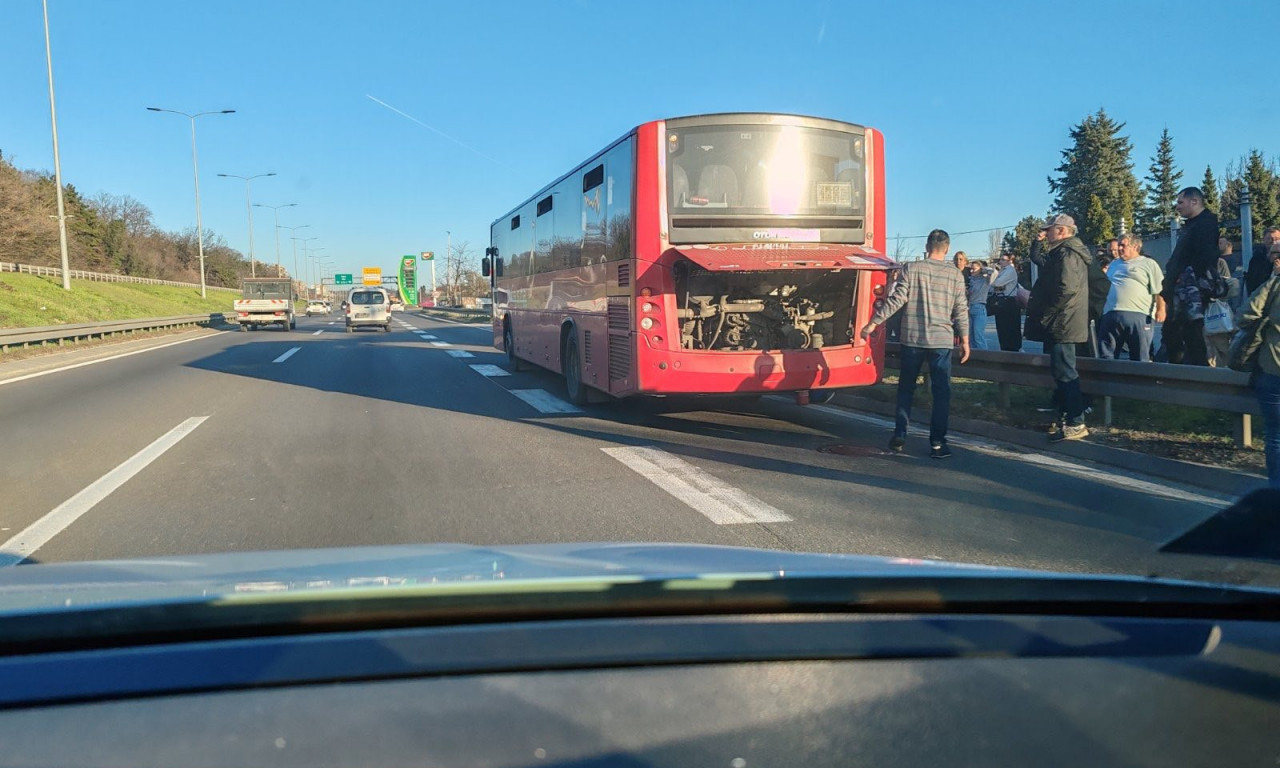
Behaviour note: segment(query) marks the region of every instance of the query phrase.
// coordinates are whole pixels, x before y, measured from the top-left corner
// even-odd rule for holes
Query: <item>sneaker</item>
[[[894,435],[891,439],[888,446],[888,451],[895,453],[902,453],[905,445],[905,438],[902,436]]]
[[[1050,442],[1058,442],[1068,440],[1080,440],[1086,438],[1089,433],[1087,428],[1084,424],[1076,425],[1067,424],[1061,429],[1050,436]]]
[[[944,442],[944,443],[932,445],[931,450],[930,457],[934,459],[944,459],[951,456],[952,453],[948,445]]]

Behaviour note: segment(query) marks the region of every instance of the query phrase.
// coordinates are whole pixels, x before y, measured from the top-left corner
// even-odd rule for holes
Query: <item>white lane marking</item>
[[[226,333],[226,331],[219,331],[212,334],[189,339],[185,339],[177,341],[111,356],[73,364],[5,379],[0,380],[0,386],[7,384],[74,369],[144,353],[203,339]]]
[[[718,525],[758,523],[791,522],[791,518],[780,510],[723,481],[671,454],[653,447],[612,447],[601,450],[638,473],[674,497],[699,512]]]
[[[509,376],[510,374],[507,370],[495,365],[472,364],[468,366],[483,376],[492,377]]]
[[[335,322],[337,321],[331,321],[327,324],[332,325],[338,324]]]
[[[321,335],[324,331],[323,329],[319,330],[318,330],[314,333],[311,335],[316,336]]]
[[[1114,467],[1099,468],[1078,464],[1055,457],[1033,452],[1025,447],[1008,447],[972,437],[948,437],[948,441],[988,455],[1032,464],[1120,488],[1172,499],[1184,499],[1219,509],[1233,501],[1229,498],[1205,495],[1182,487],[1171,486],[1166,482],[1152,482]],[[811,410],[818,410],[829,415],[891,429],[895,426],[892,420],[862,413],[854,413],[830,406],[812,405],[806,407]],[[913,434],[927,435],[927,429],[912,427],[908,430]],[[791,403],[790,399],[778,397],[777,401]]]
[[[300,347],[293,347],[275,359],[272,363],[281,363],[287,360],[302,348]]]
[[[17,556],[13,564],[29,556],[53,538],[189,434],[209,417],[203,416],[189,418],[23,530],[0,546],[0,553]]]
[[[517,390],[510,390],[511,393],[537,410],[542,413],[581,413],[582,409],[564,400],[560,399],[541,389],[521,389]]]
[[[438,338],[436,336],[423,333],[419,333],[418,336],[424,340],[434,340]]]
[[[443,348],[452,346],[450,343],[441,341],[429,341],[432,346]]]
[[[455,358],[472,358],[475,356],[470,352],[465,350],[449,349],[445,351],[451,356]]]

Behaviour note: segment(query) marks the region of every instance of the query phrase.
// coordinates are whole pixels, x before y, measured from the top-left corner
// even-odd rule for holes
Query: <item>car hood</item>
[[[1073,589],[1121,588],[1129,598],[1143,600],[1154,590],[1180,590],[1200,596],[1250,592],[1272,598],[1280,592],[1132,577],[1067,574],[889,557],[800,553],[747,548],[680,544],[576,543],[492,547],[444,544],[217,554],[61,564],[29,564],[0,568],[0,615],[115,605],[213,601],[248,597],[354,595],[371,591],[389,596],[402,589],[423,596],[464,592],[511,595],[534,592],[578,592],[609,585],[679,583],[690,590],[720,583],[769,582],[780,584],[808,579],[841,580],[862,584],[949,583],[974,585],[1008,595],[1008,585],[1027,585],[1039,594],[1058,585],[1074,585]]]

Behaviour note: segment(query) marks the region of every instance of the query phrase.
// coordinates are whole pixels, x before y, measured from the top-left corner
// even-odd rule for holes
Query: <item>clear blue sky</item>
[[[282,224],[303,224],[340,268],[393,267],[399,254],[445,249],[445,230],[482,252],[490,221],[637,123],[660,117],[723,111],[781,111],[823,116],[877,127],[886,134],[889,234],[916,235],[938,226],[955,232],[1009,224],[1049,207],[1046,177],[1057,164],[1070,126],[1101,106],[1126,123],[1141,178],[1163,127],[1170,128],[1185,182],[1198,183],[1208,163],[1220,177],[1225,164],[1254,147],[1280,154],[1280,1],[1242,2],[928,2],[418,2],[49,0],[64,179],[89,195],[104,191],[131,195],[150,206],[160,227],[176,230],[194,224],[188,125],[184,118],[145,112],[148,105],[192,112],[230,108],[238,114],[204,118],[198,124],[204,223],[247,253],[243,184],[214,174],[280,174],[254,183],[254,202],[301,204],[282,213]],[[23,168],[52,169],[40,0],[0,0],[0,150]],[[258,257],[274,258],[270,211],[255,209]],[[959,247],[982,253],[986,236],[957,237]],[[435,129],[426,128],[368,99],[378,98]]]

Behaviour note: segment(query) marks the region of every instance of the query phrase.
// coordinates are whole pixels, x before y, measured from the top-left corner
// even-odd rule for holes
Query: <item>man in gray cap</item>
[[[1084,439],[1089,434],[1084,422],[1085,405],[1076,368],[1076,344],[1089,341],[1088,288],[1088,271],[1093,258],[1089,250],[1078,237],[1074,218],[1065,214],[1057,214],[1049,219],[1031,246],[1031,259],[1039,267],[1039,275],[1028,302],[1025,337],[1034,341],[1042,341],[1050,359],[1051,371],[1055,384],[1054,400],[1062,414],[1061,424],[1051,436],[1052,441]]]

